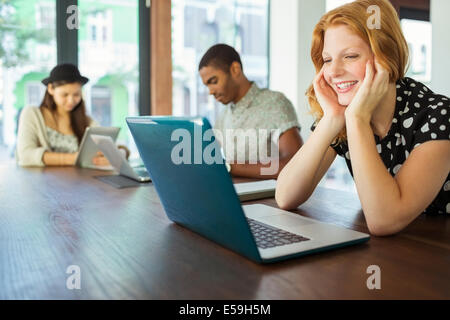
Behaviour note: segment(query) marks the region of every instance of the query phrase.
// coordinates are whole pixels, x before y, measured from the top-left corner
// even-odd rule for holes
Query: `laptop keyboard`
[[[264,249],[296,243],[311,240],[296,234],[291,233],[275,227],[270,226],[261,222],[248,218],[247,218],[251,231],[254,236],[256,241],[257,247]]]

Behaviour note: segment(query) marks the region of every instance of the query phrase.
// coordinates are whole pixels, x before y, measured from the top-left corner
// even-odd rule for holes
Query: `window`
[[[3,119],[4,115],[3,106],[3,81],[1,81],[2,75],[1,70],[2,72],[2,65],[1,67],[2,62],[0,60],[0,152],[1,154],[5,154],[5,152],[1,152],[4,150],[2,150],[4,145],[3,136]],[[4,159],[0,158],[0,162],[1,161]]]
[[[36,25],[37,29],[41,29],[54,30],[54,21],[56,20],[56,16],[55,3],[52,1],[42,1],[37,3],[36,4]]]
[[[268,87],[268,0],[238,0],[233,2],[214,0],[172,0],[172,30],[173,36],[172,40],[173,68],[173,115],[199,115],[206,116],[213,123],[223,107],[212,98],[208,96],[208,91],[201,81],[198,71],[198,65],[201,58],[208,48],[217,43],[225,43],[231,45],[240,53],[246,76],[251,80],[256,82],[260,87]]]
[[[129,0],[57,0],[2,0],[0,7],[0,162],[13,156],[14,152],[17,128],[17,117],[24,106],[40,104],[45,88],[41,83],[58,61],[77,63],[82,74],[87,76],[90,80],[83,88],[83,94],[88,112],[101,124],[122,127],[117,142],[130,146],[132,157],[137,156],[137,151],[125,122],[126,115],[139,115],[138,101],[145,98],[141,112],[148,112],[150,92],[138,88],[149,88],[148,62],[139,62],[139,51],[144,61],[149,55],[149,37],[147,28],[149,24],[149,11],[147,1]],[[71,30],[67,28],[65,19],[67,7],[74,4],[78,4],[79,29]],[[139,32],[139,24],[146,30]]]
[[[137,156],[137,150],[132,142],[132,138],[125,121],[126,116],[139,114],[136,98],[139,88],[139,53],[138,38],[139,16],[137,0],[123,1],[97,0],[78,0],[79,12],[80,16],[86,17],[86,25],[80,24],[78,40],[78,57],[80,72],[91,80],[84,87],[84,95],[88,112],[96,121],[105,126],[116,126],[121,128],[117,143],[129,145],[133,156]]]
[[[110,88],[106,87],[98,86],[93,86],[91,90],[91,116],[95,119],[99,119],[99,123],[103,126],[111,126],[111,93]]]
[[[34,81],[36,82],[30,82],[26,83],[26,101],[25,105],[28,106],[39,106],[44,96],[46,89],[40,82]]]
[[[95,42],[97,38],[97,34],[96,29],[97,31],[96,25],[92,25],[91,28],[91,40]]]
[[[107,42],[111,39],[111,35],[109,31],[113,26],[113,16],[116,12],[116,23],[120,22],[117,16],[117,12],[114,8],[122,4],[115,5],[117,6],[108,7],[102,6],[100,10],[98,5],[93,5],[90,3],[88,8],[86,3],[82,8],[86,8],[87,19],[88,29],[90,29],[90,34],[88,37],[95,44],[102,45]],[[134,1],[135,3],[137,5],[137,1]],[[88,3],[91,1],[87,1]],[[129,6],[125,5],[127,7]],[[137,25],[137,19],[136,22]]]
[[[103,34],[102,32],[103,38],[103,42],[107,42],[108,39],[107,28],[106,26],[103,26],[102,31],[103,29]]]
[[[0,153],[3,161],[12,157],[16,141],[17,123],[17,118],[21,109],[26,106],[40,104],[45,88],[40,82],[43,78],[47,77],[50,71],[56,64],[56,17],[55,12],[56,0],[3,0],[0,9]]]
[[[410,63],[408,71],[406,75],[429,86],[431,81],[431,69],[432,57],[431,53],[432,43],[432,27],[431,22],[408,19],[402,19],[401,24],[405,38],[408,44],[410,56]]]

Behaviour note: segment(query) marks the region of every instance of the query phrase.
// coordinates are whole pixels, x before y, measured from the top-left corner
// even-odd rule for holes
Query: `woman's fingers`
[[[388,70],[383,67],[376,58],[375,61],[375,67],[377,75],[378,75],[384,80],[389,79],[389,74]]]
[[[314,80],[314,83],[322,87],[324,79],[323,77],[324,69],[324,65],[316,76]]]
[[[366,70],[364,79],[354,98],[354,99],[362,95],[366,95],[371,89],[373,84],[374,76],[374,71],[372,62],[370,60],[366,62]]]
[[[329,95],[329,91],[328,93],[327,90],[331,90],[333,89],[329,86],[324,77],[324,67],[322,67],[322,68],[318,74],[317,75],[314,82],[314,88],[316,92],[316,94]]]
[[[368,84],[372,83],[372,81],[374,77],[374,69],[373,64],[371,60],[368,60],[366,64],[366,73],[364,81],[365,82]]]
[[[373,83],[372,87],[374,92],[379,95],[384,95],[388,87],[389,79],[389,73],[379,62],[375,57],[374,64],[375,74],[374,76]]]

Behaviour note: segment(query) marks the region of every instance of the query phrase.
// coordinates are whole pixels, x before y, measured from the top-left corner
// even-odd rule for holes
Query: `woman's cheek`
[[[366,64],[368,60],[364,61],[357,64],[359,65],[355,66],[354,74],[357,75],[358,80],[362,81],[363,80],[364,80],[366,73]]]
[[[57,96],[59,97],[55,97],[55,99],[54,99],[56,104],[59,105],[63,105],[65,101],[63,97]]]
[[[332,83],[331,78],[328,72],[327,73],[327,68],[326,70],[325,68],[324,73],[323,75],[326,82],[329,86],[332,86]]]

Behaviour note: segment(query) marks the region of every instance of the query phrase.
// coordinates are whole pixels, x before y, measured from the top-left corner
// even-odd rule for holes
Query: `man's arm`
[[[278,166],[278,171],[274,174],[262,174],[262,169],[265,168],[267,169],[274,165],[272,163],[266,164],[231,164],[231,169],[230,173],[234,176],[263,179],[276,179],[281,171],[284,167],[296,153],[300,148],[304,144],[297,128],[297,126],[286,131],[280,136],[279,141],[279,158],[273,161],[279,161]]]

